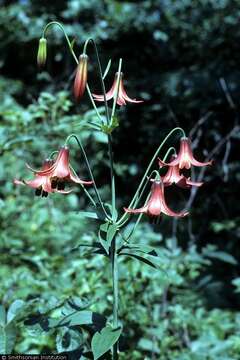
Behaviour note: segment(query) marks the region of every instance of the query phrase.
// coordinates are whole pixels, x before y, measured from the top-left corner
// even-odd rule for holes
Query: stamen
[[[63,182],[58,182],[57,189],[60,190],[64,190],[65,188],[65,183]]]
[[[48,196],[48,192],[44,191],[42,191],[42,197],[47,197]]]
[[[42,192],[42,188],[40,187],[41,188],[37,188],[35,191],[35,195],[37,196],[41,196]]]
[[[57,180],[55,179],[54,178],[51,182],[51,185],[52,189],[56,189],[58,184]]]

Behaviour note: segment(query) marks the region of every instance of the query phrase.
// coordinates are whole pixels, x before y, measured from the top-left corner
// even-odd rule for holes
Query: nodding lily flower
[[[47,175],[40,175],[36,174],[34,179],[32,180],[23,180],[23,181],[15,179],[14,182],[16,184],[26,185],[37,190],[35,190],[35,195],[38,196],[47,197],[48,193],[57,192],[66,194],[72,191],[65,191],[62,189],[53,189],[51,185],[51,180],[49,176]],[[51,168],[52,164],[53,166],[53,161],[48,159],[44,161],[41,171],[46,171]]]
[[[74,84],[74,95],[77,101],[78,100],[82,97],[82,96],[85,90],[87,82],[87,74],[88,60],[88,56],[85,54],[81,54],[79,58],[79,62],[76,73]]]
[[[177,164],[174,166],[169,166],[167,171],[165,175],[162,177],[162,181],[164,185],[165,186],[169,186],[173,184],[175,184],[180,187],[183,188],[190,188],[191,186],[195,186],[199,187],[203,185],[203,182],[197,182],[191,181],[190,177],[188,178],[187,178],[183,175],[180,174],[180,170]],[[176,156],[172,156],[172,162],[176,157]],[[161,162],[159,165],[161,166]],[[161,161],[160,158],[159,161]]]
[[[63,146],[60,150],[56,159],[51,166],[47,169],[35,170],[28,165],[26,166],[37,175],[50,177],[51,185],[52,189],[64,190],[66,182],[73,182],[78,184],[87,185],[92,184],[92,181],[85,181],[80,179],[74,172],[70,167],[69,158],[69,149],[67,146]]]
[[[120,73],[118,97],[117,98],[117,104],[120,106],[126,105],[126,102],[136,103],[140,103],[144,101],[141,100],[131,99],[127,94],[124,88],[123,81],[123,73]],[[118,73],[116,73],[115,76],[113,84],[111,88],[106,94],[106,99],[107,101],[113,98],[114,98],[115,95],[118,89],[117,88],[117,83]],[[95,100],[98,101],[104,101],[104,95],[100,95],[92,94]]]
[[[182,137],[180,141],[180,149],[178,154],[176,158],[169,163],[168,164],[159,159],[159,165],[162,166],[177,166],[181,169],[186,168],[186,169],[190,169],[192,164],[194,166],[200,167],[213,164],[212,163],[212,161],[204,162],[200,162],[195,159],[192,152],[190,139],[186,137]]]
[[[153,217],[157,217],[162,213],[163,213],[169,216],[176,217],[183,217],[187,215],[189,213],[186,211],[184,211],[177,213],[168,208],[168,207],[165,200],[164,191],[164,187],[161,181],[155,180],[154,179],[151,189],[151,194],[149,199],[146,205],[141,208],[137,209],[134,209],[124,208],[125,211],[129,213],[144,213],[148,215]]]

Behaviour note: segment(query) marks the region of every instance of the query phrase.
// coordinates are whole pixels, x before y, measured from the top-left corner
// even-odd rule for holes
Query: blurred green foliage
[[[96,119],[86,95],[80,104],[74,103],[71,91],[75,66],[67,50],[62,33],[54,27],[48,34],[49,51],[46,70],[39,72],[36,67],[37,44],[43,28],[48,21],[59,20],[65,24],[68,35],[75,40],[75,49],[80,54],[83,41],[89,36],[94,37],[100,46],[104,67],[111,57],[113,64],[107,79],[107,87],[111,85],[119,56],[123,56],[126,87],[131,96],[145,100],[144,105],[128,106],[118,112],[119,127],[113,131],[119,209],[128,203],[151,155],[165,134],[177,124],[189,131],[203,118],[193,140],[197,139],[199,157],[207,155],[239,122],[239,95],[240,89],[239,54],[239,25],[240,5],[238,0],[166,0],[122,1],[74,0],[53,2],[24,0],[20,1],[0,1],[0,46],[1,50],[0,107],[0,222],[1,226],[0,241],[0,346],[16,353],[46,353],[69,351],[74,360],[80,356],[79,344],[84,343],[87,350],[94,326],[78,325],[49,328],[44,321],[54,322],[74,311],[94,311],[110,319],[112,302],[110,272],[106,258],[76,246],[82,242],[93,243],[96,239],[97,221],[81,217],[79,211],[92,209],[80,188],[76,188],[69,196],[54,195],[46,199],[36,199],[30,188],[13,186],[13,178],[31,178],[25,167],[26,161],[37,168],[50,153],[59,148],[71,132],[80,133],[105,200],[109,198],[106,146],[106,137],[89,127]],[[214,152],[215,165],[204,174],[206,183],[198,193],[191,207],[191,217],[178,223],[165,219],[157,226],[149,225],[146,218],[137,230],[132,241],[153,247],[159,252],[159,271],[130,258],[121,257],[120,274],[120,318],[125,326],[120,345],[122,359],[191,360],[238,360],[240,350],[240,316],[239,307],[240,275],[238,270],[240,225],[238,193],[239,189],[239,131],[237,127],[232,137]],[[87,178],[88,174],[76,147],[73,143],[71,149],[71,162],[82,177]],[[90,50],[90,86],[95,93],[101,90],[95,71],[96,62]],[[180,209],[188,198],[190,192],[185,192],[183,197],[167,192],[169,202]]]

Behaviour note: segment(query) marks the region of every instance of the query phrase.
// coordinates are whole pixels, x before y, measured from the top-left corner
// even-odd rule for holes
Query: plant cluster
[[[151,217],[157,223],[162,213],[169,216],[178,218],[188,216],[188,211],[174,212],[168,206],[165,199],[164,188],[173,184],[186,188],[193,186],[201,186],[202,182],[195,182],[181,173],[182,169],[190,170],[192,166],[201,167],[211,165],[212,161],[200,162],[194,158],[190,141],[181,127],[174,128],[164,139],[151,159],[143,177],[128,208],[124,208],[125,213],[119,218],[119,211],[116,206],[116,196],[114,163],[112,147],[112,133],[115,128],[114,124],[116,105],[123,106],[127,102],[140,103],[141,100],[130,99],[123,86],[122,59],[119,60],[118,71],[115,76],[114,82],[110,90],[106,93],[104,80],[111,65],[111,59],[104,73],[103,72],[96,44],[93,39],[89,39],[85,42],[83,51],[78,60],[73,47],[62,25],[57,22],[50,22],[44,29],[42,37],[39,42],[37,61],[40,67],[46,64],[47,56],[47,47],[46,32],[52,25],[56,25],[63,31],[71,53],[77,64],[74,86],[75,99],[80,100],[86,88],[99,122],[93,124],[97,130],[107,134],[109,159],[111,196],[111,204],[105,203],[101,198],[87,154],[77,134],[72,134],[67,137],[64,144],[54,157],[56,150],[44,161],[41,170],[36,170],[27,164],[27,168],[35,174],[34,180],[14,180],[15,184],[25,185],[34,188],[37,196],[47,197],[49,193],[57,193],[68,194],[72,190],[65,190],[65,185],[72,182],[80,185],[92,204],[96,215],[102,222],[98,231],[98,240],[94,245],[96,252],[105,255],[111,261],[113,292],[113,305],[112,322],[108,322],[100,316],[84,311],[78,315],[77,323],[74,313],[67,314],[66,318],[53,322],[50,327],[68,324],[70,326],[87,324],[90,322],[94,323],[97,317],[96,330],[91,341],[91,349],[93,353],[94,359],[98,359],[112,348],[112,359],[118,359],[119,339],[122,331],[122,327],[119,322],[119,295],[118,274],[119,270],[118,261],[118,256],[128,256],[154,267],[154,258],[159,256],[155,250],[147,247],[131,245],[131,239],[144,213]],[[87,50],[90,43],[92,43],[96,54],[99,74],[103,95],[93,95],[87,81],[88,75],[88,59]],[[87,181],[79,178],[69,161],[69,149],[68,144],[72,138],[76,141],[83,155],[91,180]],[[159,157],[159,169],[152,169],[154,162],[168,139],[177,131],[182,133],[178,155],[174,147],[169,147],[162,161]],[[128,222],[131,213],[139,215],[132,230],[126,238],[123,234],[124,228]],[[152,182],[151,190],[146,199],[143,207],[137,208],[145,193],[148,182]],[[100,114],[95,101],[103,101],[105,106],[105,119]],[[85,185],[94,185],[95,200],[88,191]],[[169,167],[165,176],[161,176],[161,167]],[[170,163],[165,163],[172,151],[173,155]],[[113,99],[112,109],[109,109],[108,102]],[[81,351],[85,351],[84,344],[80,341]],[[71,308],[81,309],[75,302]],[[89,246],[87,243],[79,246]]]

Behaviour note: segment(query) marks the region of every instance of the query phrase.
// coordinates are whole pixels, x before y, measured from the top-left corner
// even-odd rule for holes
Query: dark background
[[[42,298],[43,309],[51,294],[59,302],[60,289],[55,289],[47,279],[53,270],[60,278],[68,266],[72,269],[69,287],[60,295],[66,298],[74,292],[75,296],[99,297],[97,279],[88,279],[89,287],[83,288],[73,263],[61,259],[61,245],[66,250],[75,244],[79,235],[87,233],[85,219],[81,226],[70,211],[90,206],[79,190],[65,200],[59,198],[59,202],[51,199],[49,205],[41,199],[34,199],[30,189],[13,187],[12,178],[26,177],[25,161],[39,167],[43,157],[60,146],[69,133],[77,132],[82,136],[104,198],[109,196],[106,146],[103,139],[85,127],[91,105],[86,94],[77,104],[72,93],[75,65],[61,31],[53,27],[48,32],[48,56],[46,68],[39,72],[36,63],[38,40],[46,23],[55,19],[63,23],[70,39],[75,39],[74,51],[80,55],[85,39],[92,36],[98,44],[103,67],[112,59],[112,65],[106,80],[106,88],[110,88],[119,60],[122,56],[126,90],[130,97],[144,100],[143,104],[130,104],[118,110],[119,127],[114,130],[114,155],[116,162],[118,203],[120,211],[130,200],[153,153],[166,134],[174,127],[181,126],[191,135],[196,156],[200,161],[210,156],[215,163],[203,173],[205,184],[196,193],[175,188],[167,190],[167,198],[172,207],[179,210],[187,203],[190,207],[191,216],[178,222],[164,218],[159,226],[143,225],[136,237],[157,246],[160,240],[162,249],[172,249],[171,240],[180,253],[168,255],[174,265],[173,282],[163,287],[156,274],[156,284],[150,285],[151,275],[125,262],[130,274],[128,280],[122,280],[122,297],[128,299],[122,305],[122,318],[127,329],[125,343],[129,359],[142,359],[142,350],[147,359],[205,359],[202,348],[207,350],[211,359],[238,359],[240,345],[237,339],[239,310],[239,200],[239,105],[240,83],[239,59],[240,45],[240,2],[231,0],[137,1],[33,1],[1,1],[0,16],[1,77],[0,128],[1,149],[0,180],[1,264],[2,302],[7,308],[16,297],[27,301],[37,297]],[[145,288],[150,294],[151,313],[156,306],[167,307],[161,316],[168,323],[164,328],[165,339],[171,339],[166,344],[149,330],[159,325],[159,320],[150,324],[149,317],[143,320],[149,300],[139,295]],[[18,334],[16,350],[54,351],[54,340],[27,341],[27,329]],[[101,93],[93,47],[89,47],[89,84],[93,92]],[[90,271],[97,272],[100,265],[93,262],[89,271],[85,269],[84,261],[77,256],[84,277]],[[134,271],[140,279],[129,293],[125,281],[129,281],[130,287]],[[47,266],[49,274],[39,278],[38,267]],[[140,306],[130,317],[127,303]],[[193,324],[200,308],[204,309],[198,324]],[[110,303],[101,307],[107,315],[111,307]],[[88,235],[94,239],[94,225],[87,225],[92,227]],[[216,348],[221,344],[227,344],[220,354]],[[79,155],[75,153],[75,169],[79,163]],[[204,338],[204,334],[212,334],[212,342]],[[57,258],[46,264],[48,255]],[[196,169],[194,176],[201,175],[201,169]],[[30,262],[37,255],[37,265]],[[110,285],[105,278],[107,293]],[[17,276],[27,276],[19,282]],[[34,288],[33,295],[28,291],[30,287]],[[177,136],[171,140],[177,145]],[[168,271],[167,261],[163,266]],[[135,330],[138,323],[139,332]]]

